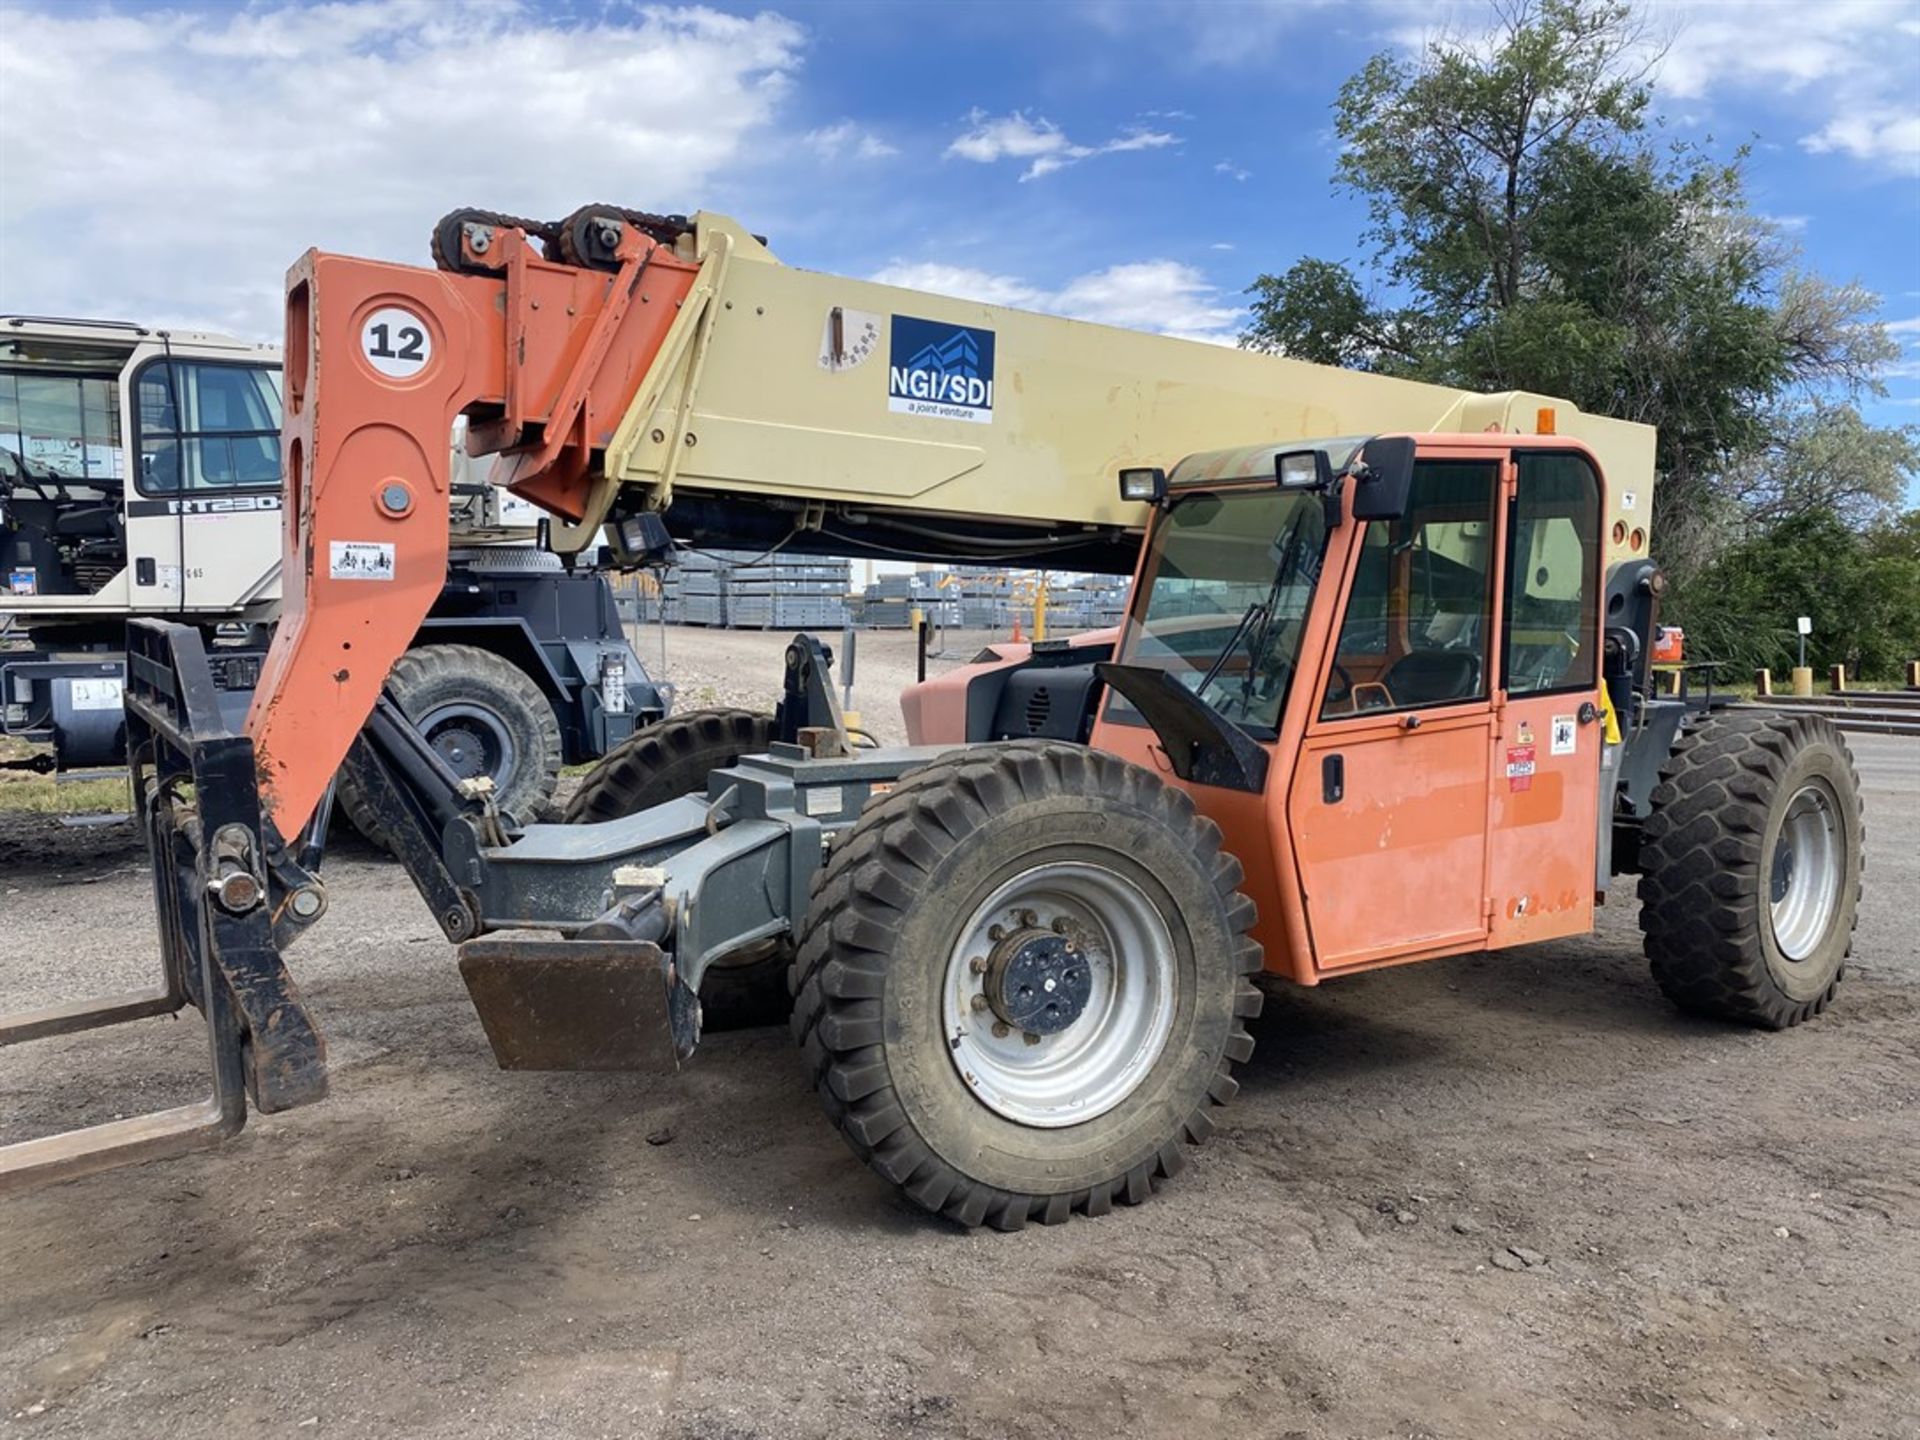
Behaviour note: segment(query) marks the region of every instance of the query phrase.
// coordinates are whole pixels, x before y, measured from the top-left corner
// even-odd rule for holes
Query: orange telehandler
[[[1614,872],[1637,872],[1653,977],[1683,1007],[1770,1028],[1800,1023],[1829,1004],[1848,955],[1862,872],[1862,814],[1849,751],[1824,719],[1750,714],[1648,684],[1661,578],[1646,554],[1652,436],[1543,397],[1469,395],[788,270],[732,221],[591,206],[553,224],[460,210],[435,229],[432,270],[309,253],[289,273],[285,359],[286,610],[242,732],[222,725],[196,632],[149,620],[131,626],[126,707],[132,766],[157,889],[163,981],[152,993],[0,1019],[0,1044],[195,1006],[207,1020],[215,1081],[205,1103],[0,1149],[0,1186],[56,1179],[202,1144],[326,1092],[325,1046],[281,955],[325,910],[325,816],[337,771],[386,816],[396,853],[447,935],[500,1064],[531,1069],[676,1065],[693,1054],[715,977],[783,972],[806,1062],[831,1120],[863,1160],[930,1212],[1009,1229],[1146,1198],[1234,1092],[1263,973],[1299,982],[1586,932]],[[565,825],[521,824],[481,782],[455,778],[381,689],[445,573],[448,431],[458,416],[502,483],[551,511],[553,544],[577,551],[602,533],[634,564],[687,539],[1131,570],[1135,583],[1119,636],[996,652],[907,696],[914,748],[860,749],[839,714],[826,646],[795,636],[773,713],[698,711],[637,735],[588,777]]]

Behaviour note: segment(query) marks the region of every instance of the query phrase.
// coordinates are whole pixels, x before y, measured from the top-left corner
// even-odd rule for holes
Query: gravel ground
[[[677,1078],[497,1074],[444,944],[394,867],[357,848],[329,860],[333,912],[290,958],[332,1046],[333,1099],[252,1125],[225,1149],[13,1198],[0,1212],[0,1407],[12,1433],[54,1436],[320,1435],[751,1437],[1410,1436],[1920,1435],[1920,957],[1920,745],[1860,737],[1872,856],[1854,966],[1834,1012],[1782,1036],[1689,1021],[1666,1008],[1639,962],[1631,887],[1617,888],[1595,937],[1274,992],[1238,1099],[1183,1175],[1145,1207],[1014,1236],[960,1232],[921,1217],[851,1159],[822,1120],[783,1030],[715,1036]],[[10,1007],[137,982],[152,921],[140,857],[124,829],[67,830],[43,817],[0,817],[0,995]],[[200,1054],[192,1024],[149,1021],[118,1032],[26,1047],[0,1064],[0,1140],[190,1095]],[[670,635],[670,672],[690,704],[758,697],[724,688],[735,662],[771,674],[780,636]],[[876,643],[861,680],[870,725],[889,664]]]

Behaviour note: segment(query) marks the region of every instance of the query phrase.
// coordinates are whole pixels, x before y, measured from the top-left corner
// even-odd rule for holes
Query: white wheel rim
[[[947,959],[942,991],[944,1034],[953,1065],[973,1095],[993,1112],[1027,1127],[1058,1128],[1084,1123],[1115,1108],[1140,1085],[1164,1051],[1175,1015],[1176,977],[1173,938],[1162,912],[1134,882],[1105,867],[1080,861],[1039,865],[1000,885],[969,917]],[[981,1003],[993,982],[976,967],[1024,935],[1065,937],[1074,960],[1087,966],[1087,992],[1083,1007],[1064,1029],[1032,1039]]]
[[[1838,905],[1844,867],[1837,809],[1826,785],[1810,782],[1792,795],[1768,862],[1769,918],[1776,945],[1788,961],[1801,962],[1811,957],[1826,935]]]

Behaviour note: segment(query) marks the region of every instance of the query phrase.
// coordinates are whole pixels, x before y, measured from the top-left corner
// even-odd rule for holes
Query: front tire
[[[1823,717],[1722,712],[1680,735],[1653,794],[1640,848],[1641,925],[1655,981],[1675,1004],[1693,1013],[1780,1030],[1803,1022],[1829,1006],[1843,975],[1857,914],[1863,867],[1864,830],[1857,773],[1839,729]]]
[[[1151,772],[1095,750],[1051,741],[958,750],[911,774],[869,808],[837,846],[817,888],[796,953],[794,1026],[828,1115],[858,1156],[919,1206],[965,1224],[1012,1229],[1143,1200],[1184,1166],[1183,1144],[1202,1142],[1214,1128],[1208,1112],[1237,1092],[1231,1070],[1252,1053],[1245,1023],[1262,1003],[1247,977],[1263,968],[1239,863],[1222,849],[1221,831]]]

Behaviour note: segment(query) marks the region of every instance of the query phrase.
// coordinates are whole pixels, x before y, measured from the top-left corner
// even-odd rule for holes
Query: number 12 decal
[[[421,317],[409,310],[399,306],[385,306],[372,311],[363,323],[361,333],[361,348],[366,360],[378,373],[393,378],[409,378],[421,372],[430,360],[432,351],[430,332]]]

